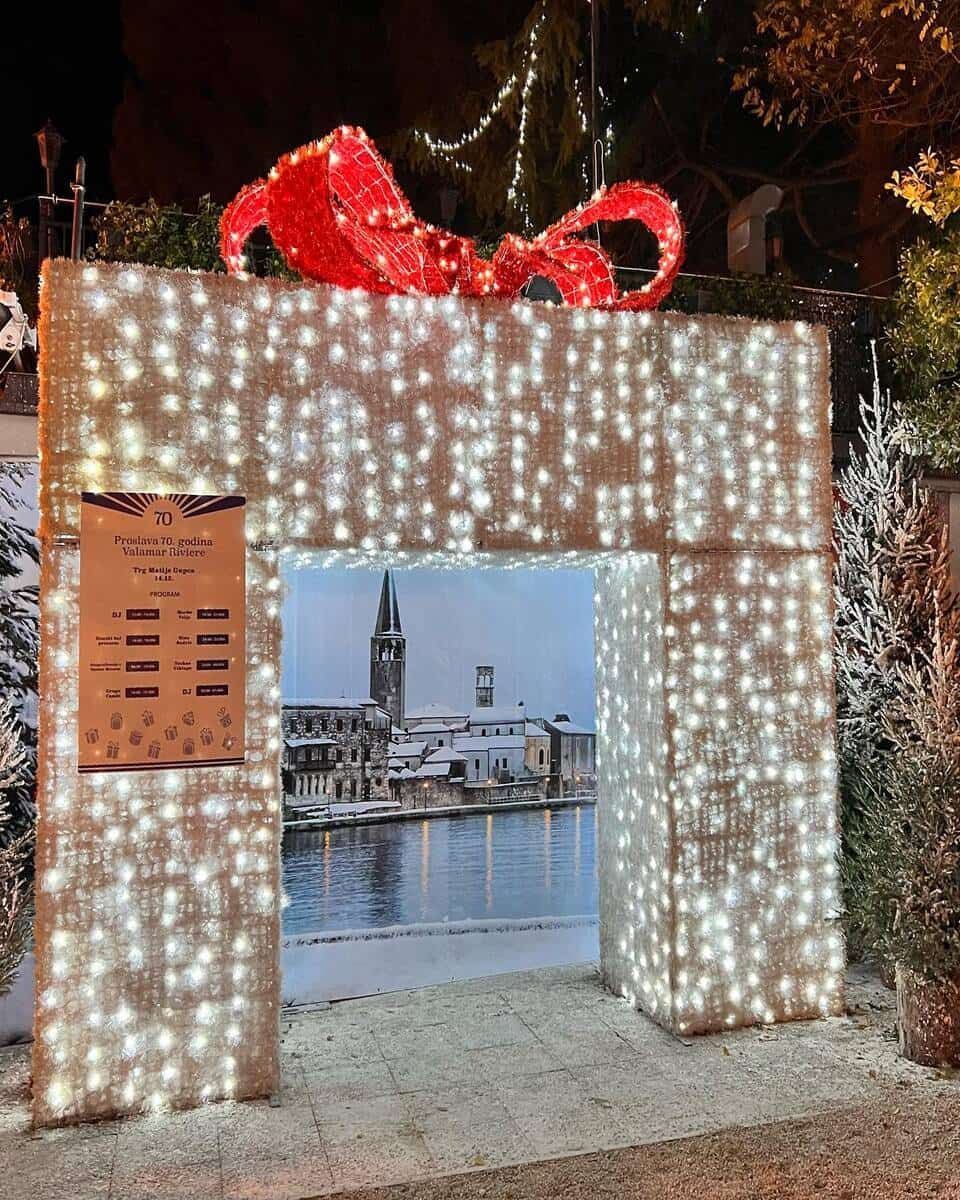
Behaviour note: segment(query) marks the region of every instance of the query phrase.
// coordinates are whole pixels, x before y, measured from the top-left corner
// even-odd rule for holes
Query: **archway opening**
[[[598,958],[596,851],[596,697],[594,646],[595,598],[593,570],[553,565],[499,567],[495,555],[480,569],[452,558],[429,566],[371,567],[361,558],[350,568],[319,564],[314,556],[299,555],[286,565],[282,689],[283,878],[286,901],[283,918],[284,1000],[297,1005]]]

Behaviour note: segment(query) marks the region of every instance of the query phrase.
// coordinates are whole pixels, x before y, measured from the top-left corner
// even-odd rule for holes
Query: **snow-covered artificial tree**
[[[897,695],[886,716],[892,751],[882,771],[872,770],[866,777],[860,824],[861,876],[870,901],[877,953],[895,966],[901,1051],[909,1058],[923,1064],[960,1066],[960,636],[957,621],[947,614],[942,622],[936,616],[927,653],[895,667]],[[935,608],[948,597],[941,591],[932,599]]]
[[[22,489],[27,476],[26,467],[0,459],[0,702],[7,702],[15,719],[21,719],[25,702],[36,693],[38,652],[38,588],[22,581],[24,565],[38,562],[38,550],[35,535],[21,520],[26,506]],[[33,730],[22,724],[20,734],[26,758],[16,784],[8,792],[9,817],[0,826],[0,846],[5,845],[19,833],[31,826],[34,818],[34,779],[35,755]]]
[[[950,555],[944,523],[931,496],[919,486],[920,463],[905,452],[903,430],[889,395],[881,390],[875,361],[872,397],[861,399],[862,452],[854,452],[839,481],[835,518],[836,677],[842,842],[842,881],[851,949],[874,954],[892,975],[893,962],[885,956],[890,909],[877,890],[882,888],[872,855],[874,816],[890,763],[897,752],[889,727],[889,716],[902,699],[903,671],[924,664],[936,631],[948,640],[955,635],[958,613],[950,576]]]
[[[31,933],[29,867],[33,841],[32,828],[7,838],[0,850],[0,997],[9,990],[29,943]],[[10,795],[22,786],[24,773],[29,764],[29,757],[20,739],[20,722],[6,701],[0,707],[0,829],[11,829]]]

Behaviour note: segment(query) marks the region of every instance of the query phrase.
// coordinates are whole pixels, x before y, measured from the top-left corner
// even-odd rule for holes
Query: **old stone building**
[[[391,716],[371,698],[341,698],[295,699],[283,701],[281,715],[284,746],[282,761],[284,793],[296,805],[316,798],[316,804],[389,799],[388,773],[388,751],[391,727]]]
[[[476,707],[481,708],[488,708],[493,706],[494,686],[494,667],[490,665],[478,665],[476,669]]]
[[[550,722],[529,715],[523,702],[496,706],[493,665],[476,667],[475,707],[468,712],[435,702],[405,713],[406,640],[402,630],[393,572],[385,571],[383,577],[373,634],[370,639],[370,697],[287,700],[282,705],[284,790],[290,807],[386,803],[409,811],[549,798],[593,788],[595,732],[573,724],[565,713]]]
[[[468,782],[513,782],[526,774],[525,760],[526,742],[524,734],[476,736],[463,735],[455,738],[452,748],[466,759],[466,778]]]
[[[405,714],[404,728],[409,732],[418,726],[427,723],[442,723],[451,728],[465,729],[469,718],[469,713],[465,708],[459,709],[455,706],[443,703],[432,702],[415,710],[408,710]]]
[[[508,706],[479,706],[472,711],[469,718],[469,735],[475,737],[485,737],[509,735],[524,736],[527,719],[524,706],[519,704]]]
[[[596,787],[596,765],[595,758],[596,732],[578,725],[570,720],[568,714],[560,713],[552,720],[543,720],[542,725],[549,732],[551,741],[551,774],[558,776],[564,793],[581,788],[589,790]]]
[[[529,774],[541,776],[550,774],[551,767],[551,736],[539,723],[528,721],[525,726],[525,763],[526,769]]]

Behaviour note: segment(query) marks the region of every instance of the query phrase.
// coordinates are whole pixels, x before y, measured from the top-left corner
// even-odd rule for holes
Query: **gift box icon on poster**
[[[191,726],[195,725],[195,715],[192,710],[182,714],[182,721],[184,725]]]
[[[122,714],[118,712],[111,713],[110,722],[110,726],[111,730],[121,730],[123,722]]]
[[[155,741],[150,743],[148,750],[148,757],[152,759],[158,759],[160,755],[161,744]]]
[[[134,746],[139,746],[142,740],[143,735],[140,730],[132,730],[129,736],[129,743]]]
[[[200,737],[201,741],[204,746],[210,746],[213,741],[213,733],[209,728],[205,727],[200,731]]]
[[[155,717],[152,711],[148,710],[145,710],[142,715],[142,719],[145,727],[151,727],[155,722]]]
[[[96,744],[99,740],[99,730],[95,728],[91,728],[86,731],[84,735],[85,741],[91,745]]]
[[[223,739],[222,745],[225,750],[231,750],[236,742],[236,738],[231,735],[229,735]]]
[[[169,741],[174,741],[177,737],[177,725],[171,724],[164,728],[164,736]]]
[[[195,741],[191,738],[185,738],[182,748],[185,755],[193,755],[195,751]]]
[[[232,724],[232,718],[228,710],[222,707],[218,710],[217,715],[222,727],[227,728]]]
[[[107,743],[106,750],[106,758],[115,760],[118,759],[119,753],[119,744],[115,741],[111,741]]]

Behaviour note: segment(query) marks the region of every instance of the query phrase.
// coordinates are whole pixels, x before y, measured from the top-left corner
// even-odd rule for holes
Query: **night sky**
[[[87,159],[87,199],[179,202],[189,212],[204,193],[226,204],[242,185],[264,175],[282,154],[342,123],[362,124],[389,157],[392,136],[424,120],[450,131],[464,128],[464,97],[491,95],[495,81],[474,59],[477,45],[517,34],[532,0],[321,0],[97,0],[91,5],[66,7],[47,19],[25,4],[6,14],[0,68],[5,94],[4,150],[0,199],[13,201],[18,216],[37,217],[33,196],[44,187],[34,135],[49,116],[67,139],[57,179],[57,193],[69,198],[74,159],[82,153]],[[788,153],[795,131],[780,135],[765,129],[729,93],[729,80],[714,68],[719,53],[735,59],[746,35],[740,23],[722,27],[696,58],[684,58],[675,39],[626,26],[623,5],[605,8],[599,44],[598,73],[612,79],[620,162],[610,161],[614,178],[632,176],[664,182],[684,213],[689,226],[687,270],[711,273],[725,272],[725,200],[696,171],[678,170],[674,135],[656,114],[649,98],[655,86],[683,143],[710,133],[709,157],[754,169],[772,167]],[[856,272],[812,248],[784,203],[788,266],[802,282],[853,287]],[[859,236],[852,222],[856,188],[811,191],[805,201],[807,216],[827,241],[849,249]],[[420,218],[440,223],[440,193],[449,178],[414,173],[395,160],[397,175]],[[609,248],[616,260],[636,267],[653,265],[650,239],[634,226],[607,230]],[[503,233],[495,220],[482,221],[467,201],[458,207],[453,229],[482,238]],[[733,193],[745,194],[756,181],[733,173]],[[828,137],[816,144],[829,158],[841,152]],[[545,191],[553,184],[543,153],[539,166]],[[557,217],[572,201],[568,196],[548,214]],[[621,87],[620,77],[629,64],[630,83]]]
[[[18,201],[42,190],[45,184],[34,136],[49,117],[68,141],[57,178],[58,191],[68,195],[73,162],[78,155],[86,157],[92,198],[111,198],[109,167],[113,114],[123,92],[120,5],[116,0],[96,0],[92,6],[64,5],[42,18],[34,5],[11,5],[5,15],[0,50],[0,77],[4,89],[3,156],[0,171],[0,200]]]
[[[20,6],[6,19],[0,73],[6,91],[1,199],[19,200],[44,186],[34,135],[49,116],[67,140],[57,180],[58,192],[68,194],[73,162],[80,153],[86,157],[89,199],[155,199],[190,204],[203,192],[228,201],[242,184],[264,173],[282,153],[345,122],[363,124],[377,140],[411,124],[441,98],[490,83],[473,61],[474,45],[511,34],[524,18],[530,0],[484,0],[484,4],[456,4],[446,0],[356,0],[307,4],[299,0],[192,0],[97,0],[93,5],[68,7],[42,22],[32,6]]]

